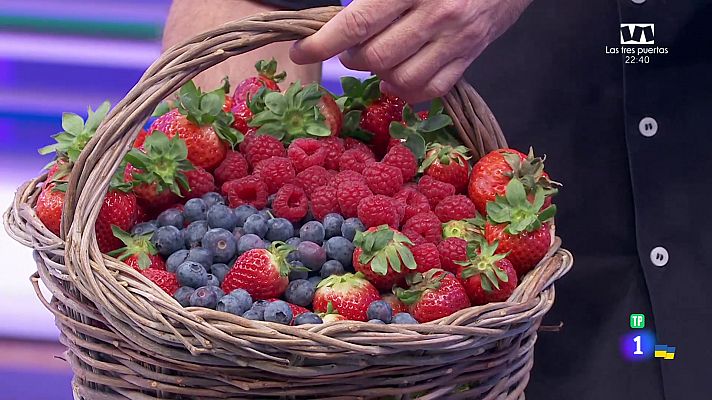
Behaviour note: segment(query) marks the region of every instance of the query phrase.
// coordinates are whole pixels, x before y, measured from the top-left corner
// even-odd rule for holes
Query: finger
[[[350,48],[339,56],[342,63],[350,69],[357,70],[378,72],[390,69],[400,64],[418,51],[430,40],[434,37],[436,33],[432,23],[427,23],[428,19],[423,17],[423,12],[413,9],[377,35],[360,45]]]
[[[379,0],[357,0],[337,14],[318,31],[314,34],[295,43],[290,52],[290,56],[296,64],[308,64],[323,61],[336,55],[353,46],[358,45],[384,29],[409,8],[411,1],[403,1],[387,2]]]
[[[419,87],[405,87],[396,86],[387,81],[383,81],[381,85],[381,90],[386,93],[394,94],[402,98],[410,104],[415,104],[444,96],[458,81],[474,59],[474,57],[458,58],[449,63],[429,79],[427,83]]]

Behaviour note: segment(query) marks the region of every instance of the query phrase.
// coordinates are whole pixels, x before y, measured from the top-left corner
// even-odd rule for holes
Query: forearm
[[[163,49],[168,48],[197,34],[216,27],[230,21],[237,20],[258,13],[275,10],[273,8],[255,1],[239,0],[174,0],[171,7],[165,26],[163,38]],[[196,84],[204,89],[208,89],[219,86],[223,77],[228,76],[233,85],[249,76],[254,76],[255,72],[254,65],[258,60],[276,58],[280,69],[287,71],[287,78],[282,85],[298,80],[305,82],[318,82],[321,74],[321,64],[297,65],[289,59],[289,48],[293,42],[284,42],[269,45],[239,56],[234,57],[200,74],[196,79]]]

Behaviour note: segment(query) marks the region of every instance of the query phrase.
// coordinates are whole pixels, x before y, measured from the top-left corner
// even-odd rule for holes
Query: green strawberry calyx
[[[436,162],[442,165],[456,164],[464,167],[468,166],[467,161],[472,157],[468,156],[469,150],[463,146],[453,146],[436,142],[428,145],[425,158],[420,167],[419,172],[423,172]]]
[[[417,303],[425,292],[430,291],[437,291],[441,286],[442,281],[448,272],[441,269],[431,269],[424,273],[418,273],[412,274],[406,277],[406,282],[408,286],[408,289],[397,287],[393,289],[393,293],[406,305],[411,305]]]
[[[381,97],[380,85],[381,81],[380,78],[374,75],[362,81],[354,77],[341,77],[341,84],[344,94],[337,99],[337,104],[339,104],[343,111],[347,112],[355,110],[362,110],[369,105]]]
[[[446,239],[452,237],[459,238],[469,242],[479,242],[483,240],[484,233],[485,219],[478,213],[475,218],[460,220],[453,220],[443,224],[443,238]]]
[[[441,142],[450,143],[453,139],[447,128],[453,125],[453,119],[448,115],[443,113],[444,110],[442,100],[436,99],[431,103],[431,107],[428,113],[428,118],[421,120],[410,106],[406,105],[403,110],[403,122],[392,121],[389,128],[391,137],[405,140],[404,144],[411,150],[418,159],[424,159],[426,152],[426,144],[433,142]]]
[[[185,142],[177,136],[169,139],[162,131],[154,131],[146,139],[144,143],[144,151],[134,148],[130,150],[125,157],[126,161],[139,170],[133,174],[133,186],[156,184],[157,194],[167,190],[181,196],[180,187],[190,187],[184,172],[194,170],[193,166],[187,158],[188,152]]]
[[[286,72],[284,71],[277,73],[278,64],[275,58],[272,58],[270,61],[260,60],[255,64],[255,68],[260,76],[271,80],[277,83],[282,82],[286,77]]]
[[[223,110],[225,103],[226,90],[229,90],[229,83],[225,77],[223,86],[211,92],[203,93],[191,80],[182,87],[181,87],[176,105],[179,112],[183,115],[192,123],[199,126],[212,126],[218,136],[224,141],[230,144],[233,148],[244,139],[244,136],[232,126],[234,120],[234,116],[231,112]]]
[[[518,154],[506,151],[502,151],[502,155],[511,168],[512,172],[506,172],[505,175],[513,179],[518,179],[524,186],[526,193],[534,193],[537,187],[543,188],[545,195],[550,196],[556,194],[561,186],[561,183],[551,180],[544,171],[544,164],[546,157],[536,157],[531,146],[526,158],[523,161]]]
[[[148,269],[151,265],[151,260],[148,256],[157,254],[157,250],[150,240],[152,233],[133,236],[115,225],[111,226],[114,236],[123,241],[124,247],[120,248],[109,253],[109,255],[117,258],[122,261],[124,261],[132,256],[136,256],[140,270]]]
[[[292,246],[280,241],[274,241],[267,250],[270,255],[273,266],[278,270],[281,276],[287,276],[293,270],[298,270],[302,271],[301,267],[294,267],[288,262],[287,258],[291,252],[297,250]]]
[[[517,235],[523,232],[532,232],[538,230],[546,222],[552,219],[556,213],[556,205],[552,205],[543,210],[542,209],[546,199],[545,189],[541,187],[537,187],[532,201],[529,201],[524,185],[517,179],[511,179],[507,185],[505,191],[505,196],[497,196],[495,201],[487,203],[487,218],[492,222],[496,224],[508,224],[505,230],[508,234]]]
[[[100,124],[109,112],[111,106],[109,102],[105,101],[94,111],[89,107],[86,121],[79,115],[72,113],[64,113],[62,116],[62,125],[63,131],[53,135],[56,143],[44,147],[38,150],[40,154],[45,155],[54,152],[58,158],[63,158],[72,163],[76,162],[81,152],[95,133]]]
[[[346,293],[355,288],[359,288],[365,285],[367,281],[363,273],[359,272],[354,273],[347,273],[340,275],[331,275],[319,282],[317,289],[325,287],[333,289],[334,291]]]
[[[459,261],[456,263],[465,267],[462,271],[461,279],[467,279],[476,275],[480,275],[481,285],[486,292],[490,292],[495,289],[500,290],[499,282],[508,282],[509,278],[506,272],[499,267],[497,263],[508,256],[509,252],[504,254],[495,254],[498,247],[498,242],[496,241],[491,244],[485,242],[480,244],[472,243],[468,244],[467,250],[468,260],[464,261]]]
[[[403,270],[403,266],[410,270],[415,270],[417,266],[412,253],[408,246],[412,246],[413,244],[408,237],[392,229],[387,225],[381,225],[373,231],[357,232],[353,243],[362,250],[358,261],[362,264],[369,265],[373,272],[383,276],[387,275],[389,268],[394,271],[399,273]]]

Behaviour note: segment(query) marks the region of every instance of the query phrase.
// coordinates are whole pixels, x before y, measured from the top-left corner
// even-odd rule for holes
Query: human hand
[[[395,94],[412,103],[428,100],[446,94],[483,50],[515,22],[532,0],[354,0],[351,4],[329,21],[315,34],[296,43],[290,51],[291,58],[297,65],[322,61],[339,54],[342,62],[348,68],[373,72],[382,78],[382,91]]]

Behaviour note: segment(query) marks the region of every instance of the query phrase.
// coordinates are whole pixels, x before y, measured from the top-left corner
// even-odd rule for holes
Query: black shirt
[[[536,0],[509,31],[490,46],[468,71],[466,77],[484,97],[496,115],[512,147],[525,151],[531,144],[538,154],[548,154],[547,172],[566,186],[555,200],[559,206],[557,233],[575,256],[574,269],[557,284],[557,301],[543,323],[565,322],[561,333],[540,333],[527,398],[538,400],[639,400],[686,400],[712,397],[712,346],[706,339],[712,330],[712,232],[708,226],[712,220],[712,158],[708,153],[712,147],[712,5],[711,1],[673,0],[564,1]],[[624,361],[620,348],[621,337],[630,332],[629,314],[645,313],[648,328],[655,331],[658,343],[676,347],[675,360]],[[654,44],[628,47],[667,48],[668,54],[648,54],[649,59],[606,53],[608,48],[621,48],[620,23],[654,24]],[[294,8],[324,5],[324,1],[271,2]]]

